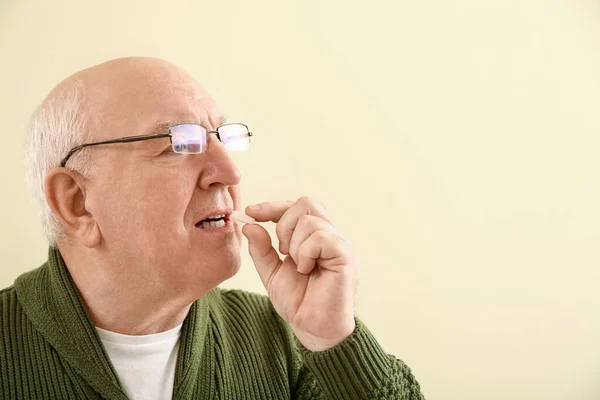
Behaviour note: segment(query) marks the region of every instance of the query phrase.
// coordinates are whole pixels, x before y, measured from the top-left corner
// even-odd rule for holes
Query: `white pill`
[[[241,212],[234,210],[231,214],[230,216],[236,220],[243,223],[248,224],[255,224],[255,219]]]

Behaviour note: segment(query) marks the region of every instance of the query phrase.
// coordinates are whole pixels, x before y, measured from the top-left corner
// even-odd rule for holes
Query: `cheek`
[[[112,232],[118,236],[126,236],[135,233],[135,237],[127,237],[128,241],[137,238],[147,241],[152,241],[151,237],[159,238],[167,234],[172,235],[174,230],[183,229],[183,217],[186,209],[188,196],[181,187],[181,179],[175,179],[169,176],[139,177],[118,182],[104,188],[98,199],[98,221],[102,229],[107,233]]]

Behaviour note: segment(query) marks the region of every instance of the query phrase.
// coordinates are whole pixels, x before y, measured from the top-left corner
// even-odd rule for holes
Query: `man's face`
[[[220,214],[227,214],[241,206],[238,189],[240,174],[229,155],[214,134],[210,136],[207,148],[200,154],[173,154],[169,138],[92,147],[92,161],[97,168],[86,186],[86,209],[93,214],[101,232],[105,249],[121,279],[134,279],[142,285],[149,286],[168,296],[173,290],[199,293],[210,289],[237,272],[240,262],[241,229],[232,221],[227,221],[225,228],[203,229],[196,226],[199,221]],[[222,123],[222,116],[215,103],[204,90],[184,72],[170,65],[151,62],[146,65],[115,67],[86,91],[86,104],[91,115],[90,128],[94,141],[113,139],[125,136],[167,133],[169,124],[180,122],[198,123],[213,131]]]

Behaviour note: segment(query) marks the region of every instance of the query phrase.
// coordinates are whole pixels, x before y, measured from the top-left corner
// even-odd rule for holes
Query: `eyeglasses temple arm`
[[[171,136],[170,132],[169,134],[161,134],[147,135],[131,136],[107,141],[95,142],[77,146],[70,150],[66,157],[61,161],[61,167],[65,167],[67,162],[73,153],[83,148],[92,146],[108,144],[117,143],[122,143],[147,140],[158,138],[169,137]]]

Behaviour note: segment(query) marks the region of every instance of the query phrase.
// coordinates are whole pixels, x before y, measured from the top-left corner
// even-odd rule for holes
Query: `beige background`
[[[600,139],[600,4],[596,1],[557,0],[355,1],[116,1],[46,1],[0,0],[0,102],[3,148],[0,166],[2,193],[0,200],[0,288],[11,284],[18,275],[44,262],[47,248],[37,218],[37,209],[26,193],[22,157],[23,128],[32,109],[59,80],[80,69],[118,56],[151,55],[166,58],[188,70],[213,93],[232,120],[246,122],[256,134],[252,153],[234,155],[243,174],[244,203],[292,199],[308,193],[322,201],[357,247],[361,263],[358,310],[385,348],[410,364],[429,399],[600,399],[599,286],[600,191],[598,187]],[[264,291],[247,255],[240,274],[224,285]]]

